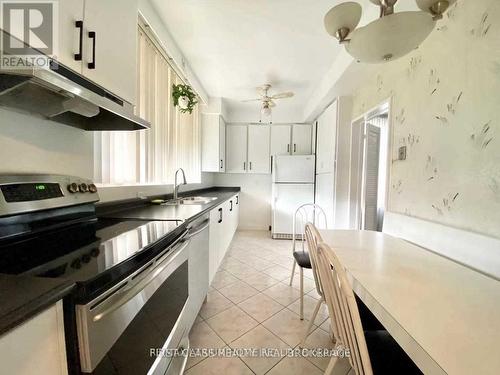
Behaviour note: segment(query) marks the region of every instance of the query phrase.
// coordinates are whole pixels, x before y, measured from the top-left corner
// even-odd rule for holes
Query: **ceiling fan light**
[[[272,112],[271,108],[269,106],[265,105],[263,105],[261,109],[261,114],[266,117],[270,116]]]
[[[401,12],[383,17],[365,26],[354,31],[350,36],[350,42],[346,45],[346,49],[355,59],[365,63],[378,63],[390,61],[400,58],[418,47],[424,41],[434,28],[435,22],[429,14],[422,12]]]
[[[324,23],[326,31],[332,36],[336,38],[341,42],[345,41],[346,37],[357,27],[361,18],[362,8],[358,3],[352,2],[347,2],[337,5],[328,11],[324,18]]]

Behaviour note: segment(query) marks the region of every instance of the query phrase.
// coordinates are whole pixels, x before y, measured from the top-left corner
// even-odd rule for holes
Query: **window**
[[[141,24],[138,31],[138,74],[137,114],[151,123],[151,129],[132,132],[115,131],[95,133],[95,180],[105,184],[121,184],[125,185],[138,184],[156,184],[173,183],[175,170],[181,166],[185,171],[189,183],[201,182],[200,129],[200,113],[197,105],[191,114],[182,114],[173,104],[171,93],[173,84],[183,83],[182,79],[169,64],[167,56]]]

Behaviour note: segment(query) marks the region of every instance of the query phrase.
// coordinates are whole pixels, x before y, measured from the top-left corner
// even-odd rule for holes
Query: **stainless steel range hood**
[[[148,129],[150,124],[134,114],[132,105],[73,71],[51,60],[50,68],[32,68],[9,70],[0,69],[0,105],[25,112],[78,128],[91,131],[104,130],[133,130]]]

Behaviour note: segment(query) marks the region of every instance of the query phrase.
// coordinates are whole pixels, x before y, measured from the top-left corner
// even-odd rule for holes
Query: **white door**
[[[317,157],[317,173],[330,173],[334,172],[334,162],[336,146],[337,118],[337,102],[335,102],[330,105],[318,119],[317,142],[317,147],[316,151]]]
[[[60,63],[81,74],[82,70],[82,54],[84,35],[83,23],[84,19],[84,0],[61,0],[58,2],[59,22],[59,49],[57,59]],[[80,36],[82,41],[82,46],[80,46]]]
[[[312,153],[312,125],[305,125],[301,124],[299,125],[295,124],[297,125],[293,125],[292,132],[292,154],[299,155],[308,155]]]
[[[271,125],[271,156],[278,155],[289,155],[291,152],[291,125]]]
[[[250,173],[270,173],[270,127],[265,125],[248,125],[248,167],[247,171]]]
[[[380,128],[368,123],[366,125],[363,178],[362,223],[362,229],[369,230],[378,230],[378,211],[377,213],[378,201],[379,171],[380,149]]]
[[[360,205],[362,194],[362,178],[364,154],[364,119],[352,123],[351,132],[351,144],[350,167],[349,205],[349,228],[356,229],[361,229],[361,203]]]
[[[320,174],[316,175],[316,184],[315,203],[321,207],[324,211],[326,215],[327,219],[327,225],[328,229],[333,229],[334,221],[334,175],[330,173]]]
[[[315,159],[314,155],[282,155],[273,157],[273,182],[282,183],[314,183],[314,163]]]
[[[302,204],[313,203],[314,197],[314,184],[273,184],[272,190],[273,200],[273,215],[272,232],[279,234],[292,234],[293,222],[293,216],[297,208],[301,206]]]
[[[245,173],[247,170],[247,125],[228,125],[226,128],[226,172],[233,173]]]
[[[220,117],[219,115],[219,139],[218,143],[219,157],[219,172],[225,172],[225,153],[226,131],[226,125],[224,120],[221,115]]]
[[[125,100],[132,104],[136,103],[137,49],[138,9],[138,0],[103,1],[99,0],[85,0],[84,27],[84,44],[83,75]]]

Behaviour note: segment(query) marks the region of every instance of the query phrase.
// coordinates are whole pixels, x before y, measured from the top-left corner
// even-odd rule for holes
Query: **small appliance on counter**
[[[190,245],[195,243],[201,227],[195,227],[195,222],[187,224],[179,221],[163,221],[96,217],[95,204],[99,199],[96,186],[91,181],[77,177],[54,175],[17,175],[0,177],[0,273],[67,279],[76,283],[75,293],[64,301],[65,329],[69,374],[92,373],[108,373],[106,369],[114,368],[115,373],[165,374],[174,368],[184,368],[186,357],[150,356],[150,348],[165,349],[187,348],[189,344],[187,337],[191,325],[190,308]],[[201,240],[208,243],[208,231],[204,230],[207,238]]]
[[[277,239],[291,239],[293,230],[293,216],[297,208],[303,204],[314,203],[315,155],[275,155],[273,159],[272,186],[272,238]]]

